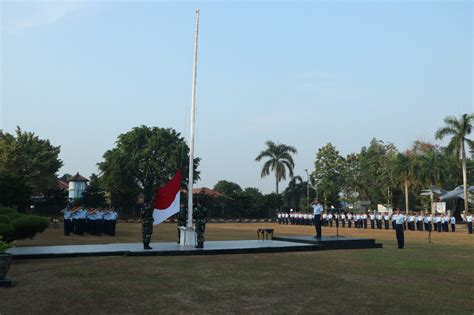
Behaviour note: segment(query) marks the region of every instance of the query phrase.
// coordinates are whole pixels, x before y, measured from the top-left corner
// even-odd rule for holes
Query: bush
[[[49,223],[48,219],[35,215],[24,215],[23,217],[15,219],[11,221],[10,225],[12,225],[14,229],[14,235],[15,239],[33,238],[36,233],[40,233],[44,231],[48,227]]]
[[[49,223],[48,219],[40,216],[34,215],[28,215],[19,213],[9,208],[0,208],[0,239],[5,241],[10,242],[16,239],[32,238],[38,233],[42,232],[48,227]]]
[[[0,223],[7,224],[11,223],[10,222],[10,220],[8,216],[4,215],[0,215]]]
[[[13,240],[14,240],[14,229],[12,225],[8,224],[0,223],[0,240],[4,239],[2,240],[9,242]]]
[[[15,211],[15,210],[10,208],[4,207],[0,207],[0,215],[2,215],[10,213],[14,213]]]

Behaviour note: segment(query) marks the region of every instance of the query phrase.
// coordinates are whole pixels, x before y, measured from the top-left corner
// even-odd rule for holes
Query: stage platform
[[[288,235],[286,236],[274,236],[273,240],[289,242],[294,242],[300,244],[308,244],[319,245],[321,246],[320,250],[345,249],[361,249],[378,248],[382,248],[382,243],[376,243],[375,239],[355,238],[351,237],[337,236],[323,236],[321,240],[314,238],[314,236],[292,235]]]
[[[272,240],[239,240],[235,241],[207,241],[203,249],[187,246],[182,247],[174,242],[162,242],[150,244],[153,250],[143,250],[143,243],[125,243],[90,245],[43,246],[20,247],[12,248],[6,252],[13,254],[13,260],[22,259],[51,258],[77,257],[90,256],[167,256],[190,255],[242,254],[247,253],[263,253],[286,252],[312,251],[321,250],[322,246],[319,244],[299,242],[292,242]]]

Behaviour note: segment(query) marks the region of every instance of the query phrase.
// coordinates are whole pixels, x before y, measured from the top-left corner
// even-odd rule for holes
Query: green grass
[[[0,314],[21,313],[49,314],[54,313],[274,313],[282,314],[295,313],[424,313],[441,313],[472,314],[474,310],[474,238],[466,234],[436,235],[432,244],[427,244],[424,234],[407,234],[407,249],[397,250],[393,232],[344,230],[345,234],[375,233],[377,240],[384,242],[384,249],[326,251],[314,252],[176,257],[95,257],[14,261],[10,274],[14,281],[14,287],[7,289],[0,289]],[[252,237],[255,225],[217,225],[210,228],[210,236],[225,235],[229,238]],[[311,229],[292,227],[275,227],[287,233],[308,233]],[[173,229],[162,228],[160,233],[172,233]],[[328,234],[333,232],[329,229],[325,229]]]

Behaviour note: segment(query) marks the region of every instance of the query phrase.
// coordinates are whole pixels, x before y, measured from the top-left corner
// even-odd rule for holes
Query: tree
[[[287,170],[290,177],[293,177],[293,170],[295,165],[293,159],[292,154],[296,154],[297,152],[296,148],[283,144],[276,144],[272,141],[268,141],[264,144],[267,146],[265,150],[260,152],[260,154],[256,157],[255,161],[260,161],[265,158],[267,159],[262,168],[261,175],[262,178],[269,175],[271,171],[275,173],[276,185],[276,194],[280,193],[279,192],[279,182],[286,179]]]
[[[31,195],[31,187],[27,185],[25,181],[22,177],[0,170],[0,206],[6,206],[11,207],[20,206],[24,206],[28,205]]]
[[[102,207],[106,204],[105,197],[105,193],[103,187],[102,189],[100,178],[96,174],[92,174],[88,185],[85,190],[82,194],[82,203],[87,207]]]
[[[332,144],[328,143],[323,147],[318,150],[315,163],[315,169],[311,176],[314,181],[318,191],[322,195],[324,204],[327,205],[328,203],[334,204],[338,203],[339,194],[343,188],[344,159]]]
[[[409,208],[409,187],[410,183],[414,181],[416,170],[416,164],[414,163],[412,155],[411,156],[410,152],[403,154],[404,153],[399,153],[396,158],[396,174],[401,178],[401,182],[403,186],[404,190],[405,200],[405,210],[408,214]]]
[[[143,193],[145,201],[151,200],[154,190],[165,183],[174,176],[177,170],[182,169],[181,186],[185,189],[188,179],[188,169],[189,149],[183,137],[173,129],[141,126],[133,128],[130,132],[119,135],[114,148],[105,152],[103,156],[104,161],[98,164],[105,187],[110,191],[114,205],[118,203],[124,207],[133,207],[139,193]],[[198,168],[200,159],[194,158],[194,180],[200,180]]]
[[[242,188],[236,183],[224,180],[220,180],[214,185],[213,190],[217,191],[225,195],[229,196],[236,193],[242,192]]]
[[[393,144],[381,141],[373,138],[368,147],[363,147],[357,156],[356,175],[357,175],[355,184],[360,199],[370,199],[373,207],[379,204],[391,204],[393,199],[394,190],[398,187],[398,180],[396,180],[394,172],[394,161],[398,152],[396,148]]]
[[[474,114],[464,114],[458,119],[452,116],[449,116],[444,119],[445,126],[438,129],[435,134],[436,139],[442,139],[448,136],[451,136],[447,149],[449,153],[459,154],[461,159],[463,180],[464,196],[464,207],[465,215],[468,210],[467,176],[466,155],[465,145],[467,143],[469,147],[474,146],[474,141],[467,138],[472,133],[474,118]]]
[[[18,126],[14,135],[0,131],[0,170],[5,171],[10,174],[23,178],[27,186],[31,187],[32,193],[37,194],[44,193],[50,189],[54,189],[57,184],[57,178],[56,173],[63,164],[59,157],[60,147],[51,145],[50,141],[41,139],[32,132],[24,132]]]
[[[294,176],[288,184],[288,186],[283,193],[283,197],[286,205],[292,208],[297,208],[301,206],[303,199],[307,201],[307,196],[306,198],[307,190],[307,183],[302,180],[301,176]]]

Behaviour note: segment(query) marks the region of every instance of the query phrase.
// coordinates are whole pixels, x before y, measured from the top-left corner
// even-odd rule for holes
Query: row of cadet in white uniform
[[[341,226],[351,228],[353,224],[355,228],[368,228],[369,224],[371,229],[383,229],[396,228],[396,214],[387,212],[383,213],[379,213],[372,211],[367,212],[369,213],[357,212],[353,214],[350,212],[342,212],[341,214],[328,212],[323,212],[321,218],[323,226],[333,226],[333,222],[337,226]],[[456,217],[439,213],[433,214],[419,212],[416,214],[412,213],[408,214],[400,214],[404,218],[404,229],[407,230],[429,231],[434,230],[440,232],[448,232],[450,224],[451,231],[455,233],[456,223]],[[314,225],[314,214],[299,212],[289,211],[291,212],[281,212],[277,214],[278,224],[304,225]],[[472,234],[472,214],[468,213],[466,217],[461,213],[462,220],[466,223],[469,233]]]
[[[80,207],[72,208],[68,207],[60,211],[63,213],[64,221],[64,233],[67,237],[71,233],[79,235],[83,235],[87,233],[98,236],[105,234],[115,236],[116,224],[118,216],[117,212],[113,209],[89,208]]]

